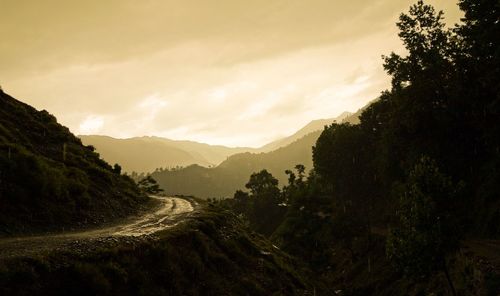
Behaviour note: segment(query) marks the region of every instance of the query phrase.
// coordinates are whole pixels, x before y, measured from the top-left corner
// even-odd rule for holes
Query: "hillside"
[[[288,145],[313,132],[321,130],[326,126],[331,124],[335,122],[339,123],[344,122],[350,122],[353,114],[348,112],[344,112],[336,118],[312,120],[312,121],[292,135],[269,143],[258,149],[260,153],[261,152],[269,152]]]
[[[331,291],[300,263],[274,246],[267,240],[251,231],[234,215],[215,207],[206,207],[183,223],[149,237],[131,237],[106,240],[77,241],[67,246],[65,251],[55,250],[39,256],[8,258],[0,258],[0,295],[7,295],[315,295],[333,295]]]
[[[220,197],[231,197],[237,189],[242,189],[247,181],[251,173],[258,171],[265,168],[278,178],[280,184],[284,184],[286,180],[285,170],[291,168],[297,164],[303,164],[308,168],[312,167],[311,149],[321,132],[321,130],[308,135],[289,145],[271,152],[258,154],[250,153],[237,154],[230,157],[215,168],[207,168],[196,165],[191,166],[178,170],[173,170],[153,173],[152,175],[166,191],[169,194],[175,194],[192,195],[203,198]]]
[[[157,137],[142,137],[152,141],[158,141],[173,146],[180,148],[195,156],[198,155],[204,159],[212,165],[217,165],[219,164],[230,156],[238,153],[251,152],[256,150],[255,148],[243,147],[229,147],[221,145],[212,145],[191,141],[173,140],[165,138]]]
[[[194,165],[181,169],[167,170],[151,174],[169,194],[193,195],[202,198],[211,198],[232,197],[236,190],[243,189],[250,175],[265,168],[278,179],[281,185],[286,184],[287,180],[285,170],[293,168],[297,164],[304,164],[307,170],[312,169],[312,149],[325,126],[331,120],[317,120],[298,131],[295,136],[300,135],[306,131],[318,129],[299,138],[288,145],[266,153],[242,153],[233,155],[216,167],[210,168]],[[359,122],[358,117],[362,110],[343,118],[344,122],[354,123]],[[283,143],[292,139],[293,136],[285,139]]]
[[[132,180],[121,175],[118,168],[114,169],[99,157],[91,148],[87,147],[65,127],[57,123],[56,118],[45,110],[39,111],[23,103],[0,91],[0,235],[10,233],[23,232],[80,226],[102,222],[113,218],[129,214],[147,199],[140,193]]]
[[[117,139],[106,136],[79,136],[84,144],[94,146],[99,154],[105,159],[111,163],[119,163],[123,166],[123,170],[127,172],[150,172],[160,167],[169,167],[184,166],[196,163],[205,166],[212,164],[199,155],[195,155],[176,147],[174,147],[160,141],[144,138]]]
[[[137,137],[125,139],[116,139],[108,136],[88,135],[79,136],[84,144],[94,146],[99,154],[110,163],[120,163],[123,167],[124,171],[129,173],[133,172],[144,173],[151,172],[158,168],[185,166],[195,164],[207,167],[217,165],[223,161],[229,156],[238,153],[252,151],[252,148],[234,148],[222,146],[212,145],[190,141],[179,141],[158,137]]]

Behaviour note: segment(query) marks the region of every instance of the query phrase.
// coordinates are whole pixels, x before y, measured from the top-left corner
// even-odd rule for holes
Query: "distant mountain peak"
[[[213,145],[185,140],[175,140],[154,136],[145,136],[122,139],[117,139],[107,136],[99,136],[87,135],[79,137],[85,144],[94,146],[97,150],[104,158],[113,163],[120,163],[126,172],[134,172],[144,173],[151,172],[159,168],[183,167],[195,164],[207,167],[217,165],[228,158],[229,155],[255,150],[251,148],[234,148],[217,145]]]
[[[313,132],[321,130],[327,125],[334,123],[342,123],[346,121],[350,122],[354,114],[350,112],[345,111],[338,116],[334,118],[313,120],[292,135],[281,139],[277,140],[265,145],[258,150],[261,152],[269,152],[288,145]]]

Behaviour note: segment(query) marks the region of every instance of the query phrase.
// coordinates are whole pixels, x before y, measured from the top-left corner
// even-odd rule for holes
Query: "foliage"
[[[278,180],[271,175],[267,170],[263,170],[257,173],[254,173],[251,175],[249,180],[245,186],[248,190],[249,189],[252,196],[264,196],[272,198],[277,196],[279,191],[278,186]]]
[[[398,221],[397,227],[391,231],[391,235],[388,237],[387,250],[388,257],[393,261],[398,268],[407,274],[419,276],[432,274],[432,272],[443,268],[447,256],[458,248],[458,244],[460,237],[460,232],[458,228],[456,213],[456,206],[460,187],[452,183],[449,177],[444,176],[437,167],[435,162],[426,157],[422,157],[411,172],[400,194],[400,205],[397,213]]]
[[[401,15],[398,23],[399,35],[406,49],[406,55],[392,53],[384,57],[384,68],[392,79],[391,89],[387,90],[360,115],[360,124],[334,124],[325,128],[313,149],[313,171],[300,189],[296,184],[297,174],[287,169],[286,174],[289,184],[283,188],[282,194],[288,203],[288,210],[281,225],[272,237],[284,249],[311,262],[322,262],[318,266],[324,273],[335,263],[332,255],[340,249],[351,252],[351,266],[357,266],[362,259],[372,263],[371,251],[381,236],[385,236],[389,228],[395,229],[387,242],[387,253],[400,269],[414,275],[434,274],[445,268],[446,256],[452,255],[464,237],[499,238],[500,196],[499,176],[500,150],[498,117],[500,119],[499,62],[500,8],[497,1],[482,0],[478,1],[460,0],[459,4],[465,15],[464,21],[453,28],[447,28],[443,21],[444,15],[422,1],[411,6],[409,12]],[[311,246],[312,242],[319,246],[320,252]]]
[[[257,173],[253,173],[250,177],[245,187],[250,190],[250,193],[244,192],[240,190],[236,191],[232,200],[226,200],[224,204],[229,204],[235,213],[241,215],[247,219],[251,227],[258,232],[263,234],[269,237],[274,232],[281,222],[286,211],[284,200],[278,185],[278,180],[271,175],[267,170],[263,170]]]
[[[119,175],[119,166],[112,167],[98,157],[92,148],[83,146],[80,140],[70,133],[68,129],[57,123],[56,118],[46,111],[38,111],[31,107],[18,101],[4,93],[0,93],[0,233],[25,232],[74,227],[86,224],[102,222],[107,219],[132,213],[138,205],[144,202],[146,197],[141,194],[130,178]]]
[[[119,175],[121,174],[122,169],[120,165],[119,164],[115,164],[113,167],[113,172],[114,172]]]
[[[152,177],[148,175],[148,176],[144,178],[137,183],[138,186],[144,193],[149,194],[157,194],[163,192],[164,190],[160,188],[156,180],[152,178]]]
[[[273,247],[271,243],[263,237],[250,231],[234,215],[215,207],[203,209],[190,218],[189,223],[182,223],[156,235],[150,239],[142,237],[120,238],[116,244],[113,240],[83,240],[79,242],[78,247],[63,251],[58,250],[47,254],[17,258],[0,258],[0,295],[216,295],[311,295],[315,293],[319,295],[333,295],[331,291],[317,279],[302,265],[285,253]]]
[[[293,255],[303,259],[307,262],[314,268],[324,267],[328,264],[331,254],[330,249],[331,243],[334,238],[332,217],[333,207],[330,197],[317,174],[314,171],[309,174],[307,180],[295,179],[291,179],[288,185],[284,187],[283,194],[286,198],[288,206],[287,211],[282,223],[273,235],[272,239],[276,241],[282,249]],[[295,167],[298,174],[305,168],[301,165]]]

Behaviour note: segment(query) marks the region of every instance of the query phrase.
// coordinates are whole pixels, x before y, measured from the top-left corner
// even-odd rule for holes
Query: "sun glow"
[[[79,133],[84,135],[89,134],[93,134],[97,133],[103,128],[104,124],[104,119],[101,117],[94,115],[89,115],[79,126]]]

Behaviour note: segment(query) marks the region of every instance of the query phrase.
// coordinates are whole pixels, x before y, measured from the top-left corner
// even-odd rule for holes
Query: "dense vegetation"
[[[0,91],[0,234],[73,227],[100,222],[132,213],[146,198],[138,189],[130,178],[120,175],[121,169],[118,165],[112,167],[101,159],[92,147],[86,146],[65,127],[57,123],[56,118],[46,111],[38,111]]]
[[[397,293],[390,288],[400,284],[398,293],[448,291],[452,293],[478,293],[477,287],[458,276],[471,272],[469,267],[459,271],[460,255],[455,252],[469,240],[500,239],[500,64],[500,48],[498,40],[500,33],[500,4],[494,0],[460,0],[459,4],[465,15],[462,23],[448,30],[443,23],[443,15],[421,1],[411,7],[408,14],[402,14],[398,23],[399,34],[407,51],[406,57],[393,53],[384,57],[384,67],[392,79],[392,88],[386,91],[361,114],[359,124],[334,124],[327,127],[319,137],[313,150],[313,170],[305,181],[301,165],[296,172],[288,171],[288,185],[280,192],[275,192],[275,202],[257,216],[255,210],[264,196],[237,192],[234,200],[224,202],[238,213],[244,215],[255,228],[278,242],[281,248],[310,262],[311,267],[336,284],[342,283],[352,294],[383,293]],[[258,229],[259,222],[280,203],[288,203],[288,210],[279,223],[268,224],[268,229]],[[495,295],[500,289],[500,274],[489,270],[487,287],[480,289],[485,295]],[[443,280],[449,287],[435,283],[440,278],[429,275],[447,276]],[[450,265],[454,266],[455,274],[450,276]],[[377,274],[369,273],[376,268]]]

